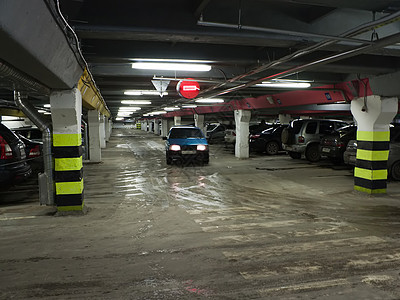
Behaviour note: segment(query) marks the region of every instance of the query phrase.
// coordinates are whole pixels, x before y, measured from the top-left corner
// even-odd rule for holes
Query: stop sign
[[[178,82],[177,87],[177,91],[180,96],[187,99],[192,99],[196,97],[199,93],[200,89],[199,83],[195,81],[191,78],[187,78],[189,79],[182,80]]]

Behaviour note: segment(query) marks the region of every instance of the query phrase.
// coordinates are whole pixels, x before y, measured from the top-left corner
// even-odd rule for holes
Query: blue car
[[[209,149],[207,141],[203,133],[200,128],[191,126],[175,126],[170,129],[168,136],[164,138],[166,141],[165,145],[166,147],[166,162],[169,166],[173,161],[179,160],[180,161],[198,161],[208,165],[209,161]]]

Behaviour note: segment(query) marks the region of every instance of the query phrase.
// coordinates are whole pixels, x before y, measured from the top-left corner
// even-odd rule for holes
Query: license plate
[[[196,151],[182,151],[181,153],[184,155],[189,154],[196,154]]]
[[[330,149],[328,148],[322,148],[322,152],[330,152]]]

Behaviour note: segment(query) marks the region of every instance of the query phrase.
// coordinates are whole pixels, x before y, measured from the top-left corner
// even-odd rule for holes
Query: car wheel
[[[288,145],[292,144],[293,138],[292,128],[291,127],[287,127],[283,129],[281,135],[281,140],[283,144],[287,144]]]
[[[301,153],[295,152],[290,151],[289,153],[288,151],[289,156],[294,159],[300,159],[301,157]]]
[[[167,165],[171,165],[172,163],[172,159],[171,158],[167,156],[166,159],[166,163]]]
[[[273,141],[271,141],[266,144],[265,150],[268,155],[275,155],[277,154],[279,150],[279,146],[277,142]]]
[[[397,161],[392,165],[391,170],[391,177],[395,180],[400,181],[400,161]]]
[[[308,146],[305,153],[306,159],[311,162],[316,162],[320,160],[321,156],[319,151],[319,147],[317,144],[313,144],[309,146]]]

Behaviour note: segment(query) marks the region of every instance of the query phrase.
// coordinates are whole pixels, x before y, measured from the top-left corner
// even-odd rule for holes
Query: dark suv
[[[165,147],[166,145],[166,163],[171,164],[174,160],[187,161],[199,161],[208,165],[209,161],[209,150],[207,141],[200,128],[192,126],[176,126],[171,128],[169,132],[167,137],[162,138],[166,140]]]
[[[346,122],[337,120],[319,119],[300,119],[292,121],[290,125],[282,131],[282,135],[281,137],[283,145],[283,149],[287,151],[292,158],[300,159],[302,154],[305,154],[306,159],[312,162],[316,162],[321,158],[319,150],[320,141],[323,136],[331,133],[341,127],[348,125]]]
[[[32,171],[30,166],[27,164],[26,159],[25,146],[21,139],[7,127],[3,124],[0,123],[0,186],[7,186],[18,183],[24,180],[31,175]]]

